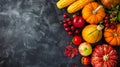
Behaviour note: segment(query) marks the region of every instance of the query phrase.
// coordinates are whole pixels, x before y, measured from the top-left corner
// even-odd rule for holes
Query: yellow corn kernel
[[[68,6],[77,0],[59,0],[56,5],[57,5],[58,8],[61,9]]]
[[[70,5],[67,9],[68,13],[74,13],[81,9],[86,5],[91,2],[95,0],[79,0]]]

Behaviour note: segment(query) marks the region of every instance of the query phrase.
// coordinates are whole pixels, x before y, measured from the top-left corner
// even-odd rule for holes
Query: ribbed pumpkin
[[[101,40],[102,36],[102,29],[105,27],[102,25],[87,25],[82,31],[82,36],[84,40],[90,43],[95,43]]]
[[[91,56],[91,63],[93,67],[116,67],[118,58],[117,51],[109,45],[105,44],[101,44],[103,45],[98,45],[95,47]]]
[[[105,41],[109,43],[110,45],[115,46],[120,46],[120,24],[117,24],[116,28],[115,29],[107,28],[104,30],[104,35]]]
[[[82,13],[83,18],[89,23],[92,24],[97,24],[101,21],[102,21],[105,16],[105,12],[103,7],[101,6],[103,5],[100,5],[96,2],[92,2],[88,4],[83,8]]]

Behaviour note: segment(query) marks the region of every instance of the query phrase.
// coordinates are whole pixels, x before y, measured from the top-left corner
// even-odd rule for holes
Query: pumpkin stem
[[[93,14],[96,14],[99,9],[103,7],[104,6],[100,5],[93,11]]]
[[[116,33],[114,33],[114,36],[117,37],[119,35]]]
[[[103,58],[104,61],[107,61],[109,59],[108,55],[104,55]]]
[[[104,26],[100,24],[100,25],[97,26],[98,31],[99,30],[101,30],[105,27]]]

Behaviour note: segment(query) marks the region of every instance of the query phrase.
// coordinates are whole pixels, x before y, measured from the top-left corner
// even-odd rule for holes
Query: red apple
[[[76,35],[76,36],[73,37],[72,42],[73,44],[77,46],[81,44],[82,40],[82,38],[81,37]]]
[[[101,3],[109,9],[110,9],[112,5],[114,6],[118,4],[120,4],[120,0],[101,0]]]
[[[81,59],[81,63],[84,65],[89,65],[91,62],[90,57],[86,56],[83,56]]]
[[[73,25],[78,28],[79,28],[83,27],[85,22],[84,23],[84,19],[80,16],[77,16],[73,18]]]
[[[87,43],[88,42],[84,42],[80,44],[78,48],[79,52],[82,56],[89,56],[92,52],[92,48],[91,44]]]

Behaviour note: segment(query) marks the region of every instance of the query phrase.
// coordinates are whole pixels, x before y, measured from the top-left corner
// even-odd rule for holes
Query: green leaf
[[[118,11],[120,6],[118,4],[116,7],[116,8]]]
[[[120,23],[120,11],[119,10],[117,17],[117,19]]]
[[[116,21],[117,20],[117,16],[111,19],[110,20]]]

